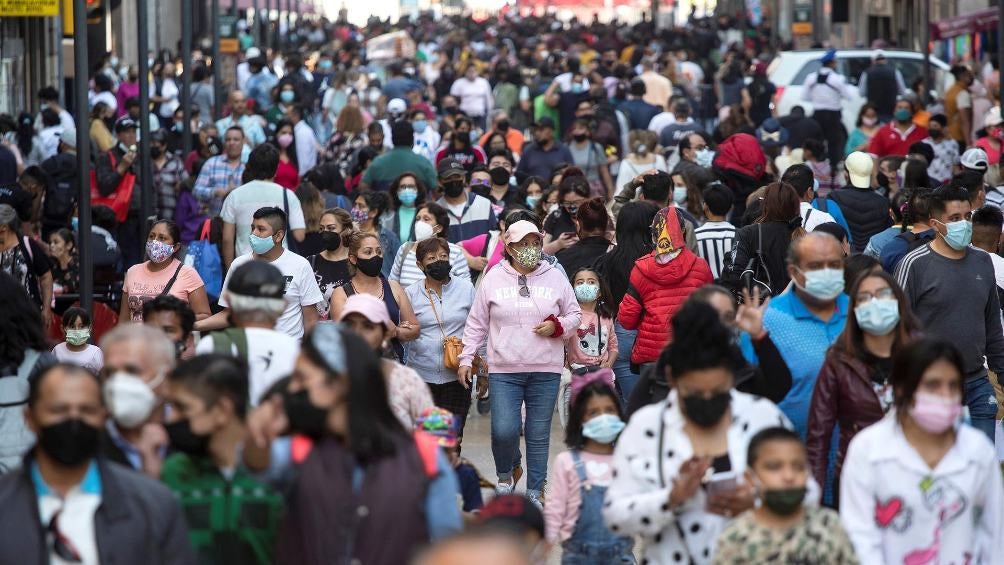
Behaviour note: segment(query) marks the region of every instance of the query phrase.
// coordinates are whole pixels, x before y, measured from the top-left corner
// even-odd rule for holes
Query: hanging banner
[[[0,0],[0,17],[43,17],[58,16],[60,0]]]

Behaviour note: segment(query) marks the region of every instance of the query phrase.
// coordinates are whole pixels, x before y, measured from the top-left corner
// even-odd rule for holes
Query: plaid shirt
[[[159,170],[154,162],[152,181],[154,192],[157,196],[157,210],[158,218],[167,219],[173,219],[177,201],[177,196],[180,184],[188,178],[183,162],[173,154],[169,152],[163,166]]]
[[[219,215],[223,199],[214,195],[215,191],[219,189],[231,189],[240,185],[241,178],[246,164],[242,161],[235,167],[231,167],[228,163],[227,156],[223,154],[209,158],[203,166],[193,189],[193,193],[200,202],[209,204],[208,213],[212,216]]]

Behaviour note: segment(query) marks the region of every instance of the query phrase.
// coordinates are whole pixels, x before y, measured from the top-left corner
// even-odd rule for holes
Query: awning
[[[987,31],[995,31],[998,24],[998,7],[993,7],[930,23],[931,40],[949,39],[953,37]]]

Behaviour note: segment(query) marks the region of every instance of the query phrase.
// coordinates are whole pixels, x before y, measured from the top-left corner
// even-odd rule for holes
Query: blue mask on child
[[[594,302],[599,297],[599,287],[594,284],[583,283],[575,286],[574,290],[576,297],[579,302],[587,303]]]
[[[279,97],[281,102],[288,104],[293,102],[295,98],[295,93],[292,91],[281,91]]]
[[[602,414],[591,419],[583,424],[582,433],[583,436],[603,444],[609,444],[614,442],[626,425],[618,416],[611,414]]]
[[[414,132],[418,134],[424,133],[425,132],[429,123],[425,120],[417,120],[412,123]]]

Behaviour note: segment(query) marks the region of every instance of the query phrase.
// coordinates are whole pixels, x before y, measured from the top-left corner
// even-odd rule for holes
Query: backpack
[[[203,224],[201,235],[199,240],[190,243],[187,250],[184,263],[194,268],[204,282],[206,291],[210,301],[214,302],[218,300],[221,294],[223,282],[222,260],[216,244],[212,243],[210,239],[210,232],[211,220],[207,219]]]
[[[63,226],[68,223],[76,204],[77,190],[75,186],[75,172],[71,173],[54,175],[50,184],[47,188],[45,195],[42,213],[44,225]]]

